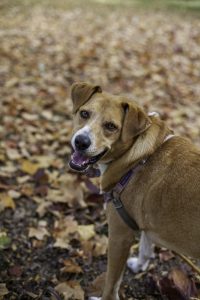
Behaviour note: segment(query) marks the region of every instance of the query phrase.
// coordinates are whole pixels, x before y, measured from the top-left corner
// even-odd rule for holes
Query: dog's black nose
[[[86,135],[78,135],[77,137],[76,135],[75,141],[75,145],[77,150],[86,150],[91,144],[91,142],[88,136]]]

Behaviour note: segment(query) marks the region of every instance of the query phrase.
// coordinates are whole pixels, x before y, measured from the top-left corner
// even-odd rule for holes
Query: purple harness
[[[146,162],[146,160],[141,160],[135,167],[131,169],[123,176],[122,176],[120,180],[114,187],[111,191],[104,193],[104,201],[107,203],[111,201],[116,209],[118,213],[125,223],[135,231],[139,231],[139,227],[135,220],[131,217],[125,208],[120,198],[120,196],[123,191],[131,178],[141,169]]]
[[[129,170],[126,174],[121,177],[120,181],[116,184],[112,190],[103,194],[105,203],[112,201],[113,204],[116,210],[125,223],[131,228],[135,231],[139,231],[139,227],[134,219],[130,217],[129,213],[128,213],[123,204],[120,198],[120,196],[123,191],[130,180],[143,166],[146,162],[146,160],[141,160],[143,161],[138,162],[136,166]],[[100,170],[95,168],[91,166],[85,173],[88,177],[99,177],[100,175]],[[91,185],[91,182],[89,180],[89,184]],[[92,188],[94,188],[93,184],[92,183]],[[88,186],[91,190],[91,186],[90,187]],[[99,194],[100,190],[98,190]]]

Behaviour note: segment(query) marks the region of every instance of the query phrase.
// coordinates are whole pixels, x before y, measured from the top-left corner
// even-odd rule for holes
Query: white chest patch
[[[149,111],[148,116],[152,116],[159,117],[159,113],[157,112],[150,112]]]
[[[107,168],[107,164],[98,164],[101,174],[102,176],[104,174]]]

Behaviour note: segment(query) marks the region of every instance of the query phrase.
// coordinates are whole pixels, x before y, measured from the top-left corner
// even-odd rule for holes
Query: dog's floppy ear
[[[71,96],[73,104],[73,113],[75,113],[78,109],[78,108],[84,104],[91,98],[93,94],[98,93],[96,92],[101,93],[102,91],[101,87],[96,85],[89,84],[85,82],[76,82],[78,83],[74,83],[71,88]]]
[[[132,103],[122,103],[122,106],[124,110],[125,115],[124,117],[124,121],[122,131],[122,139],[124,142],[129,140],[137,136],[143,132],[150,127],[151,123],[150,119],[144,111],[140,108],[131,104]]]

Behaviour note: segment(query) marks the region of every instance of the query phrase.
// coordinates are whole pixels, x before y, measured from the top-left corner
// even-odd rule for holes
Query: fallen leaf
[[[55,288],[55,290],[59,293],[64,297],[64,300],[74,299],[79,300],[84,300],[84,292],[79,283],[74,281],[67,281],[69,282],[65,282],[58,284]]]
[[[30,180],[31,177],[28,175],[24,176],[17,177],[17,182],[20,184],[22,184]]]
[[[53,245],[54,247],[59,248],[66,249],[70,249],[71,247],[69,244],[70,240],[68,236],[63,237],[62,238],[60,237],[56,238],[56,240],[54,244]]]
[[[20,153],[15,149],[10,148],[8,149],[7,150],[7,155],[10,160],[19,160],[21,157]]]
[[[168,261],[175,257],[175,256],[171,251],[167,250],[163,251],[160,251],[159,254],[159,259],[164,262],[164,261]]]
[[[171,281],[168,277],[166,277],[159,279],[157,282],[158,287],[162,296],[165,297],[170,300],[188,300],[188,298],[187,298],[181,294],[179,290],[178,291],[174,285],[173,285]]]
[[[26,159],[22,160],[21,164],[21,168],[20,169],[25,173],[30,174],[28,175],[33,175],[37,172],[40,167],[40,166],[38,163],[34,163],[28,160],[24,160]]]
[[[6,160],[5,154],[1,153],[0,154],[0,161],[3,162]]]
[[[180,269],[176,268],[175,268],[169,273],[168,277],[161,278],[156,280],[159,289],[162,295],[165,296],[170,300],[187,300],[193,297],[197,296],[197,290],[194,281],[190,278],[188,276],[185,272]]]
[[[95,238],[94,244],[93,255],[96,256],[105,255],[107,253],[108,241],[108,237],[104,235],[102,236],[96,235]]]
[[[31,227],[30,229],[29,227],[29,231],[28,235],[30,239],[31,238],[33,237],[39,240],[43,240],[44,238],[44,236],[49,236],[49,233],[45,227],[41,227],[35,228]]]
[[[8,192],[8,196],[9,196],[14,199],[16,199],[20,198],[21,194],[20,192],[13,190],[9,190]]]
[[[3,209],[8,208],[15,209],[16,205],[15,207],[15,203],[14,201],[9,195],[4,193],[0,193],[0,211],[5,210]]]
[[[0,297],[2,297],[8,294],[9,292],[7,288],[5,283],[0,283]]]
[[[197,290],[194,282],[183,270],[176,268],[175,268],[170,272],[169,276],[169,280],[170,278],[173,282],[173,283],[178,289],[181,293],[184,296],[188,299],[194,296],[197,296]]]
[[[101,296],[104,288],[105,282],[106,274],[105,272],[96,277],[94,281],[90,283],[90,285],[87,289],[87,291],[90,297],[94,296],[99,297]]]
[[[19,83],[19,79],[16,77],[12,77],[14,78],[10,78],[10,79],[6,81],[6,88],[10,88],[18,84]]]
[[[83,272],[82,268],[78,265],[77,264],[74,260],[70,259],[65,259],[63,262],[64,266],[61,270],[62,272],[73,273],[83,273]]]
[[[49,178],[46,172],[44,171],[46,170],[41,168],[37,170],[33,177],[34,180],[36,184],[41,185],[47,184],[49,179]]]
[[[80,238],[81,240],[86,241],[90,239],[95,236],[95,234],[94,225],[92,224],[88,225],[79,225],[77,229],[78,234],[79,232]]]
[[[38,205],[37,210],[36,210],[40,217],[43,217],[48,210],[49,207],[52,203],[50,201],[46,201],[46,202],[42,199],[40,199],[40,202],[42,202]],[[35,196],[34,199],[38,199],[38,197],[36,198]]]
[[[50,155],[45,155],[47,156],[34,156],[35,161],[37,161],[41,169],[42,168],[47,168],[54,164],[54,163],[56,159],[54,156]]]
[[[22,195],[29,197],[33,195],[34,193],[34,189],[32,184],[28,183],[27,183],[23,185],[20,191]]]
[[[54,247],[58,247],[66,249],[69,249],[70,245],[69,244],[70,240],[73,238],[75,233],[77,233],[78,227],[78,223],[74,219],[72,216],[68,216],[64,218],[59,219],[61,220],[56,220],[54,226],[53,236],[55,240]]]

